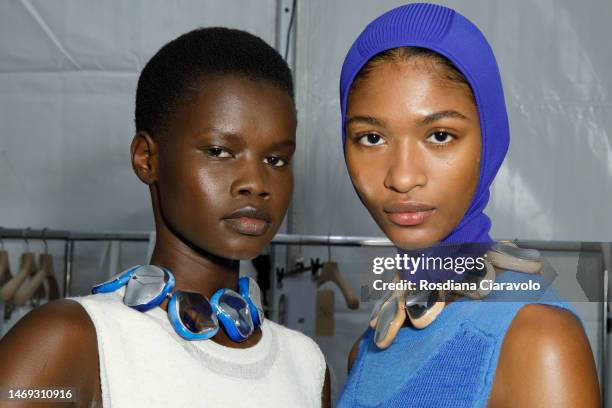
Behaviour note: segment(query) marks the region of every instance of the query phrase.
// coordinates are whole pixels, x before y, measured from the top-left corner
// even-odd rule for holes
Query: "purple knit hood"
[[[509,143],[509,127],[501,80],[497,64],[490,46],[479,29],[462,15],[451,9],[438,5],[422,3],[415,3],[399,7],[385,13],[370,23],[353,43],[343,63],[340,82],[340,97],[342,116],[342,138],[343,150],[345,143],[345,121],[347,98],[352,83],[362,67],[375,55],[390,49],[405,46],[423,47],[434,51],[446,57],[455,64],[469,82],[473,91],[479,115],[482,138],[482,151],[479,183],[471,203],[465,215],[456,227],[441,243],[492,243],[489,233],[491,221],[483,212],[489,200],[489,188],[506,154]]]

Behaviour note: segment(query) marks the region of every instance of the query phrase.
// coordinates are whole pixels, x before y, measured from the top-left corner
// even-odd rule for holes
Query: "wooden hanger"
[[[5,250],[1,232],[3,228],[0,226],[0,288],[13,277],[10,271],[10,266],[9,255],[7,251]]]
[[[45,233],[46,227],[42,232],[42,239],[44,244],[45,252],[39,255],[39,267],[38,271],[28,282],[23,284],[16,293],[14,297],[14,303],[18,306],[24,305],[30,298],[33,302],[34,306],[38,306],[41,299],[46,297],[49,301],[59,298],[59,287],[54,274],[53,261],[53,257],[48,251],[48,244],[45,238]]]
[[[9,255],[8,252],[1,248],[0,253],[0,288],[13,277],[10,271]]]
[[[27,238],[27,233],[30,228],[26,228],[23,233],[23,237],[26,245],[26,250],[23,254],[22,252],[19,272],[0,288],[0,299],[7,301],[13,298],[18,289],[28,276],[33,275],[36,271],[36,262],[34,253],[30,252],[29,242]]]
[[[16,306],[23,306],[28,300],[33,299],[40,301],[41,298],[45,297],[46,291],[43,284],[51,274],[53,276],[53,258],[51,254],[45,253],[39,254],[39,266],[38,270],[29,281],[21,285],[14,296],[14,302]]]
[[[339,270],[337,262],[331,262],[331,247],[330,242],[331,234],[328,234],[328,243],[327,247],[328,253],[328,258],[327,262],[324,262],[322,266],[321,271],[318,275],[317,280],[317,288],[329,281],[334,282],[340,289],[345,299],[346,304],[349,309],[358,309],[359,305],[359,300],[353,292],[349,284],[344,279]]]
[[[318,287],[327,282],[330,281],[334,282],[340,289],[345,299],[347,307],[350,309],[358,309],[359,305],[359,300],[353,292],[352,289],[341,274],[339,270],[337,262],[326,261],[328,262],[324,262],[318,279],[317,285]]]
[[[19,272],[5,284],[4,284],[0,290],[0,299],[7,301],[13,297],[19,288],[26,279],[27,277],[36,273],[36,262],[34,253],[28,251],[23,253],[22,252]]]

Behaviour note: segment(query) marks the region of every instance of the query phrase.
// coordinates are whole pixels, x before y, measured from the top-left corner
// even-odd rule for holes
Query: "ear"
[[[150,185],[157,181],[158,167],[158,158],[159,146],[157,141],[152,138],[148,132],[138,131],[134,137],[131,144],[131,158],[133,170],[141,181],[148,185]]]

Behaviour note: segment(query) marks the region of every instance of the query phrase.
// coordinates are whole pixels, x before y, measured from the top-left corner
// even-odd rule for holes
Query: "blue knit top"
[[[372,338],[375,331],[368,329],[360,342],[357,356],[337,405],[338,408],[373,407],[416,407],[420,408],[475,407],[485,407],[490,394],[504,336],[513,319],[522,306],[531,303],[540,303],[567,309],[577,314],[541,276],[509,271],[505,271],[497,277],[495,282],[525,282],[530,279],[542,285],[540,291],[494,291],[484,300],[473,300],[461,298],[447,305],[437,319],[424,329],[409,327],[402,328],[389,348],[381,350],[376,347]]]

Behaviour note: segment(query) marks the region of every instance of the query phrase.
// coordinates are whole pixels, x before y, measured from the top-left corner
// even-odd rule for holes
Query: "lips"
[[[414,201],[408,201],[404,202],[395,202],[384,205],[383,210],[391,222],[399,226],[415,226],[424,222],[434,212],[435,207],[427,204]]]
[[[265,211],[252,206],[246,206],[234,211],[222,219],[231,229],[243,235],[260,236],[264,234],[270,226],[271,220],[270,215]]]

